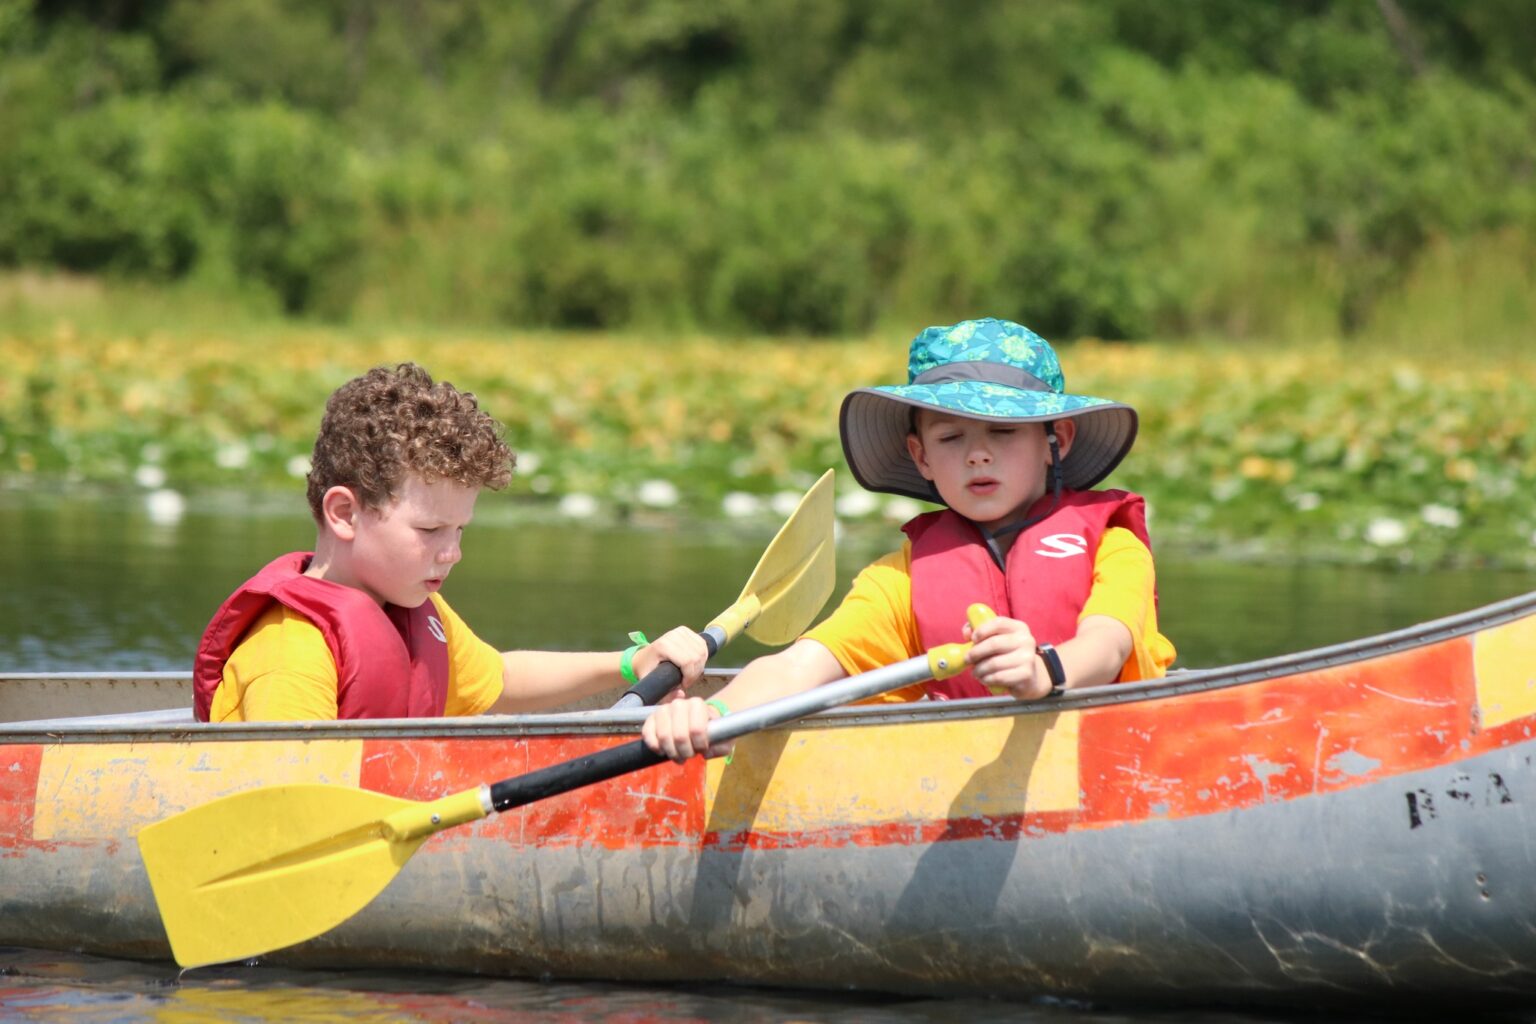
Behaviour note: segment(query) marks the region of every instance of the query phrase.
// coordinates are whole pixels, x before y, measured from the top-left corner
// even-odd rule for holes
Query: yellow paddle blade
[[[244,959],[311,938],[333,928],[367,905],[390,881],[426,838],[442,828],[486,816],[488,804],[478,788],[426,804],[344,786],[300,784],[253,788],[180,813],[139,831],[138,844],[176,961],[186,967]]]
[[[731,612],[741,608],[748,635],[762,643],[775,646],[791,642],[806,630],[832,593],[836,583],[834,530],[834,472],[829,468],[804,496],[763,554]],[[735,632],[726,626],[727,635],[734,638]],[[728,610],[716,623],[731,614]]]

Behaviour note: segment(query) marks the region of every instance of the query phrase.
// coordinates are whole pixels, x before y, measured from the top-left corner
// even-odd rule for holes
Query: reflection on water
[[[125,1021],[380,1024],[388,1022],[516,1022],[520,1024],[622,1024],[714,1022],[812,1021],[869,1024],[1056,1024],[1133,1024],[1165,1020],[1206,1024],[1252,1024],[1267,1020],[1301,1020],[1305,1017],[1223,1012],[1110,1012],[1053,1000],[1025,1003],[961,999],[914,999],[866,994],[782,991],[709,984],[689,987],[524,981],[430,974],[298,971],[273,968],[206,968],[180,975],[175,967],[0,947],[0,1008],[6,1020],[48,1020],[87,1024]]]
[[[175,523],[156,523],[144,497],[0,493],[0,671],[188,671],[198,637],[218,603],[241,581],[278,553],[313,545],[313,531],[301,494],[261,500],[238,496],[193,500]],[[699,628],[735,600],[779,522],[697,527],[668,522],[603,528],[535,519],[503,495],[484,495],[465,540],[465,560],[454,571],[443,593],[479,634],[500,648],[619,649],[632,629],[656,633],[682,622]],[[1160,615],[1185,667],[1209,667],[1348,640],[1468,609],[1536,588],[1531,573],[1469,570],[1424,573],[1313,566],[1245,565],[1159,553]],[[865,525],[843,531],[838,550],[840,592],[858,569],[900,539],[893,526]],[[718,661],[737,665],[764,650],[743,636]]]

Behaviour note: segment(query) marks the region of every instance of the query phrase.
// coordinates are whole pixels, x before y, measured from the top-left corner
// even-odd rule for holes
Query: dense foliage
[[[206,336],[94,334],[61,328],[51,335],[0,335],[0,485],[31,486],[53,479],[141,488],[148,494],[198,485],[287,488],[296,516],[303,516],[302,479],[325,396],[364,367],[412,358],[474,393],[506,425],[520,462],[509,496],[482,500],[482,515],[507,505],[563,517],[623,514],[757,515],[773,520],[823,468],[843,465],[836,430],[836,407],[852,387],[901,379],[905,339],[805,342],[515,334],[371,338],[358,332],[300,329]],[[1536,566],[1536,438],[1536,365],[1469,358],[1455,362],[1320,345],[1285,350],[1087,342],[1062,346],[1071,390],[1125,400],[1140,410],[1142,427],[1136,449],[1109,481],[1147,494],[1158,542],[1243,556],[1412,564]],[[862,493],[844,468],[839,481],[841,516],[903,519],[918,510],[916,502]]]
[[[1017,317],[1051,337],[1424,335],[1486,338],[1529,329],[1536,232],[1536,7],[1525,0],[1183,0],[572,0],[507,5],[496,0],[0,0],[0,264],[167,281],[292,312],[359,320],[840,334],[989,313]]]

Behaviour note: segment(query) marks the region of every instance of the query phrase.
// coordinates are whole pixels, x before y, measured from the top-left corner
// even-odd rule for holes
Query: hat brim
[[[1002,423],[1045,422],[1063,419],[1077,420],[1077,434],[1062,461],[1064,487],[1075,490],[1088,489],[1107,477],[1131,449],[1138,431],[1138,416],[1132,407],[1097,397],[1030,391],[974,380],[925,385],[888,386],[855,390],[844,399],[840,415],[840,433],[846,459],[855,478],[868,490],[902,495],[943,504],[932,484],[919,473],[906,448],[913,408]]]

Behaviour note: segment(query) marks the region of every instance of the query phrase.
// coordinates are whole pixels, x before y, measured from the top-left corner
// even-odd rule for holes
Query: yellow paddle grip
[[[937,680],[947,679],[967,669],[966,655],[971,647],[971,643],[952,643],[937,646],[928,652],[928,662],[933,678]],[[973,629],[992,618],[996,617],[994,612],[986,605],[978,603],[970,605],[967,611],[968,620]]]
[[[727,642],[734,639],[763,611],[761,601],[756,594],[746,594],[730,607],[724,611],[708,624],[723,630]]]
[[[412,805],[389,815],[381,823],[383,834],[392,841],[408,841],[425,837],[449,827],[487,817],[486,799],[482,794],[483,786],[449,795],[428,803]]]

